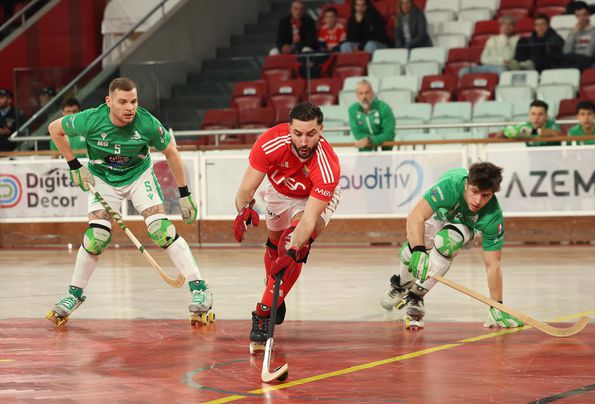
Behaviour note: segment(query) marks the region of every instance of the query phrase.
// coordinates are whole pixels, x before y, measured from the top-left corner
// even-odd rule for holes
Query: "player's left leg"
[[[187,280],[192,297],[189,307],[189,312],[201,314],[209,312],[213,303],[213,295],[206,282],[202,277],[197,264],[185,239],[178,234],[173,223],[165,215],[162,192],[158,182],[151,169],[146,171],[133,185],[130,190],[130,198],[135,207],[142,215],[147,226],[148,233],[154,243],[165,250],[176,267]]]

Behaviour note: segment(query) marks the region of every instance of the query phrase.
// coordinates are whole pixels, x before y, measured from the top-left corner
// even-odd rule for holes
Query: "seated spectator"
[[[319,50],[323,51],[332,52],[339,51],[340,43],[346,40],[346,30],[342,23],[338,22],[338,13],[337,9],[333,7],[328,7],[323,14],[323,25],[320,29],[318,37]]]
[[[347,40],[340,45],[341,52],[348,52],[362,50],[372,53],[377,49],[387,48],[388,40],[385,30],[386,23],[376,8],[372,5],[371,0],[353,0],[351,7],[351,14],[348,20],[347,33]]]
[[[590,13],[588,5],[582,1],[575,2],[574,13],[577,19],[577,23],[566,39],[563,49],[565,66],[578,68],[582,70],[588,67],[592,64],[595,51],[595,27],[591,26],[590,21]]]
[[[46,87],[41,90],[41,91],[38,97],[40,108],[46,105],[52,98],[56,96],[57,92],[56,91],[53,87]]]
[[[292,0],[290,10],[290,15],[280,20],[278,27],[276,43],[276,48],[272,49],[270,55],[283,54],[288,54],[312,52],[316,49],[317,43],[315,21],[310,17],[304,13],[304,4],[302,0]]]
[[[61,115],[64,116],[75,114],[81,111],[81,107],[79,101],[75,98],[68,98],[62,103],[61,110]],[[67,137],[70,143],[72,150],[83,150],[87,148],[85,136],[75,136],[73,137]],[[58,150],[53,141],[54,140],[50,140],[50,150]],[[86,157],[86,153],[79,153],[74,156],[77,157]]]
[[[548,119],[548,104],[539,100],[535,100],[530,104],[529,117],[529,121],[524,123],[507,127],[503,130],[496,133],[496,137],[516,138],[541,136],[545,137],[562,135],[560,126],[553,120]],[[562,142],[528,142],[526,146],[559,146]]]
[[[22,112],[17,112],[15,108],[12,104],[13,100],[13,96],[11,91],[7,89],[0,89],[0,151],[12,151],[16,149],[19,143],[9,141],[10,136],[14,131],[18,129],[18,125],[22,125],[26,121]]]
[[[395,19],[395,47],[410,49],[421,47],[432,47],[432,41],[427,30],[427,22],[424,13],[417,6],[413,4],[412,0],[400,0]]]
[[[507,15],[503,15],[498,19],[499,24],[500,34],[490,37],[486,43],[481,55],[481,66],[466,67],[459,70],[459,78],[465,74],[470,73],[501,73],[506,70],[511,61],[514,59],[516,47],[519,40],[519,36],[515,34],[515,21],[514,17]]]
[[[376,99],[371,84],[366,80],[361,80],[356,87],[356,96],[359,101],[350,106],[349,111],[349,121],[351,130],[356,140],[355,145],[361,151],[370,151],[375,150],[385,142],[394,140],[395,136],[395,120],[393,112],[391,108],[388,104],[381,100]],[[392,150],[393,146],[382,146],[381,150]]]
[[[568,136],[574,136],[595,135],[595,127],[594,123],[595,113],[595,104],[589,100],[578,102],[576,109],[577,109],[577,119],[579,123],[568,130]],[[579,142],[579,144],[595,144],[595,140],[587,140],[585,141]]]
[[[529,38],[522,38],[518,41],[515,54],[515,60],[508,64],[509,69],[514,70],[522,69],[525,70],[536,70],[540,72],[545,69],[556,68],[562,66],[562,49],[564,45],[564,41],[549,25],[549,18],[544,14],[537,14],[534,19],[534,30]]]

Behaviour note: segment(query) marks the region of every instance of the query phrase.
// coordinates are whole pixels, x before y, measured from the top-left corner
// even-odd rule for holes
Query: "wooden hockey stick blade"
[[[576,334],[585,328],[589,321],[589,317],[585,316],[581,316],[575,324],[569,327],[564,328],[551,326],[502,304],[451,280],[438,275],[433,275],[432,278],[450,287],[471,297],[488,305],[496,308],[511,315],[516,317],[525,323],[549,335],[556,337],[568,337]]]
[[[285,364],[277,369],[271,373],[269,370],[270,366],[270,361],[274,344],[274,340],[271,336],[266,343],[263,364],[261,375],[262,382],[270,382],[278,379],[284,374],[288,372],[288,364]]]
[[[110,216],[115,220],[135,246],[145,257],[166,283],[173,287],[178,288],[184,284],[186,278],[182,275],[180,273],[176,279],[171,278],[165,273],[140,242],[123,222],[118,213],[113,211],[91,183],[89,186],[89,190],[91,191],[104,207]]]

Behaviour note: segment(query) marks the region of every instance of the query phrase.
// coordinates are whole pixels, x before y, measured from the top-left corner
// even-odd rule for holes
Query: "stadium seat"
[[[473,117],[472,121],[475,123],[489,122],[508,121],[512,119],[512,103],[501,101],[484,101],[475,103],[473,110]],[[486,138],[491,133],[497,132],[502,129],[502,125],[497,126],[481,127],[473,128],[472,132],[475,138]]]
[[[408,59],[408,49],[379,49],[373,53],[372,61],[368,65],[369,75],[377,77],[385,77],[391,75],[400,75],[403,71]]]
[[[524,122],[528,120],[528,114],[530,106],[531,100],[516,100],[512,102],[512,121]]]
[[[237,127],[238,123],[238,114],[237,110],[233,109],[210,109],[205,112],[201,126],[201,130],[216,129],[232,129]]]
[[[433,75],[440,74],[442,70],[441,66],[437,62],[431,61],[420,61],[416,62],[409,62],[406,67],[406,75],[413,76],[417,76],[421,78],[427,75]]]
[[[576,92],[573,87],[569,84],[543,84],[538,86],[537,91],[537,98],[543,100],[548,101],[554,105],[557,112],[558,103],[563,99],[575,98]]]
[[[493,17],[493,12],[486,8],[479,8],[475,9],[470,9],[460,10],[458,14],[458,21],[468,21],[474,25],[477,21],[489,20]]]
[[[491,36],[499,34],[499,26],[497,20],[489,20],[487,21],[479,21],[475,23],[474,30],[470,46],[477,46],[481,44],[482,48],[485,43]]]
[[[500,5],[498,10],[496,14],[496,19],[503,15],[508,15],[514,17],[517,21],[523,18],[530,16],[530,11],[533,7],[533,0],[500,0]]]
[[[320,108],[324,116],[324,126],[328,128],[329,127],[338,127],[349,126],[348,106],[340,105],[332,105],[330,106],[321,106]]]
[[[582,99],[575,98],[571,99],[564,99],[560,101],[559,106],[558,113],[556,117],[559,120],[567,120],[576,119],[576,108],[578,104]],[[565,133],[567,133],[568,129],[574,125],[572,124],[561,124],[562,130]]]
[[[534,15],[540,14],[544,14],[551,18],[551,17],[562,14],[566,11],[566,7],[571,0],[536,0],[534,11]]]
[[[551,84],[569,84],[573,87],[574,91],[577,91],[580,85],[581,73],[579,69],[571,68],[564,69],[549,69],[541,71],[540,80],[540,85]]]
[[[393,77],[383,78],[380,83],[380,91],[397,90],[409,90],[415,97],[419,90],[421,82],[421,78],[418,76],[399,76]]]
[[[448,102],[452,100],[453,91],[454,91],[457,85],[457,80],[456,76],[448,75],[430,75],[423,78],[421,88],[416,100],[417,102],[421,102],[433,104],[440,102]]]
[[[260,108],[240,110],[239,113],[238,127],[246,129],[251,128],[269,128],[275,123],[275,112],[272,108],[266,107],[264,108]],[[244,135],[227,136],[225,139],[220,139],[220,143],[227,144],[252,144],[258,136],[257,134],[248,134]]]
[[[427,0],[426,2],[425,11],[426,13],[430,11],[443,11],[447,10],[456,13],[460,10],[460,0]]]
[[[513,102],[517,100],[527,100],[526,103],[530,102],[533,98],[535,93],[533,88],[526,86],[502,86],[500,85],[496,87],[495,98],[498,101],[506,101]]]
[[[459,82],[459,87],[457,91],[457,100],[470,102],[474,104],[477,102],[491,100],[494,98],[494,91],[499,79],[498,73],[470,73],[464,75]]]
[[[471,117],[472,105],[468,102],[448,102],[435,104],[432,116],[430,123],[434,124],[443,123],[465,123],[470,121]],[[455,128],[430,129],[430,134],[437,135],[444,139],[448,137],[455,138],[468,138],[472,137],[472,134],[461,127],[453,127]]]
[[[391,105],[398,105],[412,103],[414,100],[414,95],[408,90],[399,89],[401,90],[393,89],[395,90],[384,90],[379,93],[378,98],[382,100]]]
[[[265,57],[261,75],[261,78],[265,80],[269,83],[275,80],[288,80],[298,76],[299,63],[294,55],[276,55]]]
[[[584,90],[588,92],[592,92],[595,88],[595,68],[590,68],[584,70],[581,77],[581,91]]]
[[[465,47],[467,44],[468,40],[465,35],[459,34],[439,34],[434,37],[434,45],[447,49]]]
[[[524,18],[519,20],[518,20],[515,25],[515,33],[521,37],[526,37],[531,36],[532,33],[534,28],[534,22],[533,18]]]
[[[309,101],[319,106],[326,105],[333,105],[338,103],[338,95],[341,85],[340,79],[336,78],[320,78],[318,79],[312,79],[310,82],[309,90],[306,92],[309,93]]]
[[[377,63],[371,62],[368,66],[368,74],[375,77],[380,78],[384,77],[397,76],[403,74],[403,68],[401,65],[388,63]]]
[[[414,62],[423,62],[432,61],[437,62],[441,66],[445,65],[447,53],[445,48],[438,47],[424,47],[420,48],[415,48],[410,51],[409,58],[409,63]]]
[[[290,108],[297,104],[302,98],[304,93],[305,79],[292,79],[294,80],[276,81],[270,82],[268,88],[268,105],[276,109],[283,107],[286,107]]]
[[[539,73],[535,71],[527,70],[517,70],[513,71],[507,71],[500,74],[499,84],[503,86],[528,86],[534,89],[537,87],[539,79]]]
[[[252,109],[261,107],[265,99],[266,91],[266,84],[264,80],[257,80],[259,81],[237,82],[234,88],[232,96],[232,107],[240,111],[244,109]]]
[[[550,23],[550,27],[557,31],[560,29],[573,29],[576,24],[576,17],[573,15],[558,15],[551,18]]]
[[[413,103],[407,104],[391,105],[398,125],[419,125],[428,123],[430,121],[432,109],[432,105],[427,103]],[[397,140],[427,140],[429,136],[424,129],[397,129]]]
[[[459,70],[464,67],[472,67],[480,64],[480,60],[482,48],[476,47],[466,47],[464,48],[454,48],[449,50],[447,62],[444,70],[445,74],[450,74],[458,76]]]
[[[368,52],[358,51],[360,52],[340,53],[336,54],[336,57],[333,70],[333,77],[338,77],[342,79],[355,76],[365,76],[367,71],[367,66],[370,60],[371,56]]]
[[[456,13],[452,11],[445,11],[437,10],[435,11],[426,11],[425,14],[428,25],[431,24],[435,25],[441,23],[445,21],[454,21],[456,18]]]
[[[286,107],[280,107],[275,109],[275,115],[274,124],[276,125],[282,123],[287,123],[289,120],[289,114],[292,108]]]
[[[434,34],[443,35],[452,35],[459,34],[464,36],[468,40],[470,39],[473,33],[474,25],[471,21],[447,21],[438,25],[438,31]]]
[[[468,10],[481,9],[485,9],[489,10],[493,13],[498,9],[499,0],[461,0],[460,7],[460,11]]]

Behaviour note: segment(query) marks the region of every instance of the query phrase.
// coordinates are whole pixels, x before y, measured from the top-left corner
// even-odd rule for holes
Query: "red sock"
[[[301,263],[294,266],[290,271],[286,271],[283,277],[279,292],[279,298],[277,302],[278,307],[283,301],[297,280],[301,272],[302,265]],[[267,277],[267,284],[260,303],[256,307],[257,314],[263,317],[270,317],[270,310],[273,300],[275,278],[271,277]]]
[[[264,258],[264,263],[267,277],[269,277],[271,267],[278,257],[278,253],[277,249],[278,249],[277,243],[273,241],[269,238],[266,243],[266,248]]]

